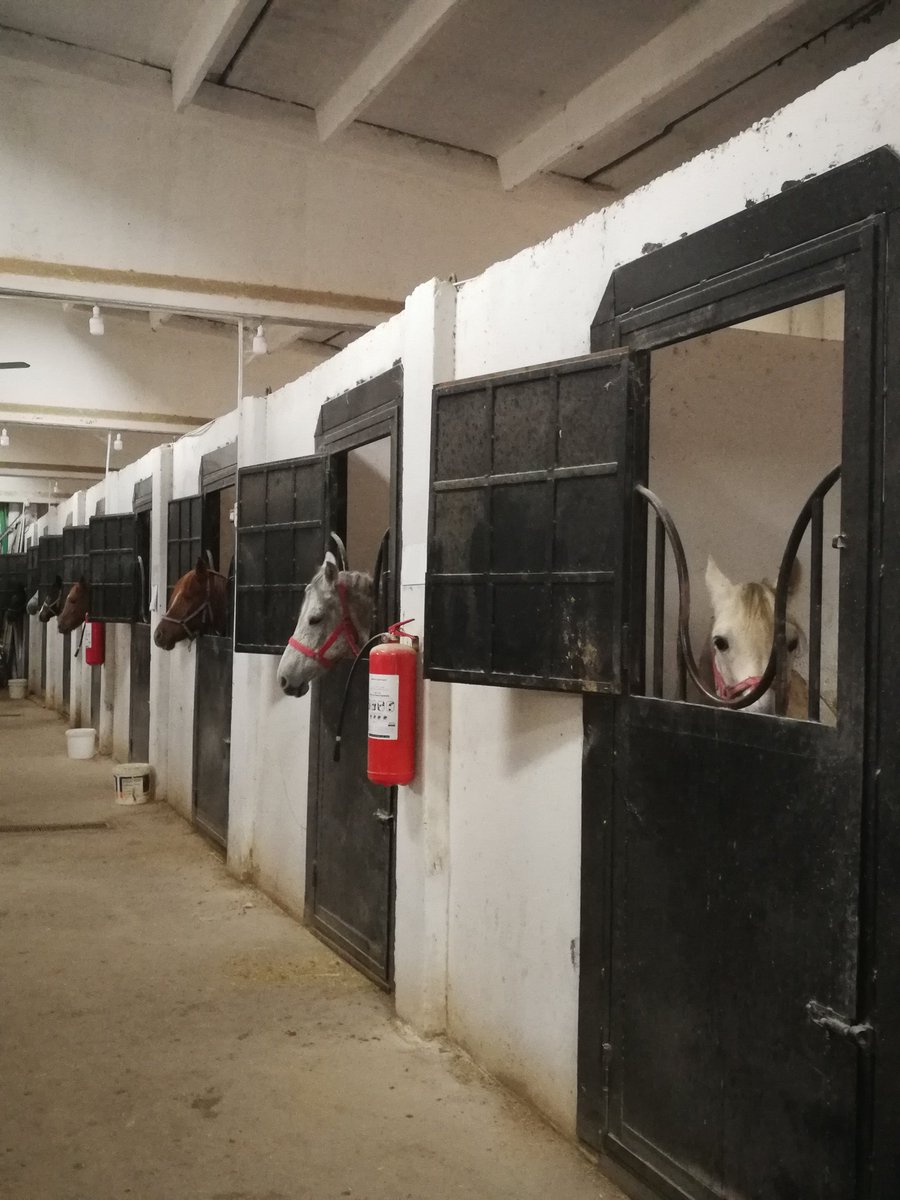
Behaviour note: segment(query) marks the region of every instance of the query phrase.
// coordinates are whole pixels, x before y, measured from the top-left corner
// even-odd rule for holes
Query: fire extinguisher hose
[[[359,651],[349,671],[345,685],[338,718],[334,742],[333,757],[334,762],[340,762],[342,740],[342,730],[352,681],[359,663],[364,657],[370,648],[381,640],[385,635],[380,632],[368,640]]]

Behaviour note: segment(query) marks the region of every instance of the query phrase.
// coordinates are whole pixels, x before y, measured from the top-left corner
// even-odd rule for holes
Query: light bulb
[[[0,433],[0,447],[6,447],[10,445],[10,439],[6,428],[4,427]]]
[[[116,433],[113,443],[113,449],[116,451],[121,451],[123,448],[123,441],[120,433]]]
[[[99,336],[103,335],[105,331],[104,320],[101,314],[99,306],[93,306],[92,315],[89,321],[89,329],[91,335]]]
[[[263,325],[260,324],[253,339],[252,348],[254,354],[268,354],[268,346],[264,331]]]

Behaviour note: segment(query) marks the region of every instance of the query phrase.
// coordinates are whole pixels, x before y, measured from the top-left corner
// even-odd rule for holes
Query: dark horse
[[[207,565],[201,557],[194,568],[181,577],[175,585],[167,612],[161,619],[154,634],[154,641],[159,648],[167,651],[183,640],[191,641],[201,633],[227,635],[227,578]]]
[[[53,584],[44,595],[37,614],[39,621],[46,624],[55,616],[59,617],[65,597],[62,578],[57,575]]]
[[[90,586],[83,575],[70,589],[57,619],[58,631],[64,635],[72,632],[84,623],[89,609],[90,597]]]

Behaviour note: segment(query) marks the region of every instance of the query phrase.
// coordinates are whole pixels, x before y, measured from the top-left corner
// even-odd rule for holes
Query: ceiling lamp
[[[10,444],[10,439],[6,428],[4,427],[0,433],[0,447],[8,447]]]
[[[120,433],[116,433],[115,438],[113,442],[113,450],[117,451],[121,451],[123,448],[123,441]]]
[[[268,346],[264,331],[263,325],[260,324],[253,339],[252,348],[253,353],[263,355],[268,354]]]
[[[91,335],[102,336],[105,331],[104,320],[99,307],[93,305],[92,315],[89,320],[89,329]]]

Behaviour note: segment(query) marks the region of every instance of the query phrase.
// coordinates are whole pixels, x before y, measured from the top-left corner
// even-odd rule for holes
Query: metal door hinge
[[[812,1023],[824,1029],[829,1033],[852,1042],[865,1052],[871,1051],[874,1037],[874,1030],[871,1024],[863,1022],[859,1023],[851,1023],[836,1012],[814,1000],[810,1000],[806,1006],[806,1012]]]
[[[383,824],[388,824],[394,820],[394,814],[380,808],[374,811],[373,815],[377,820]]]
[[[842,532],[832,538],[832,547],[836,549],[844,549],[847,545],[847,538],[846,533]]]

